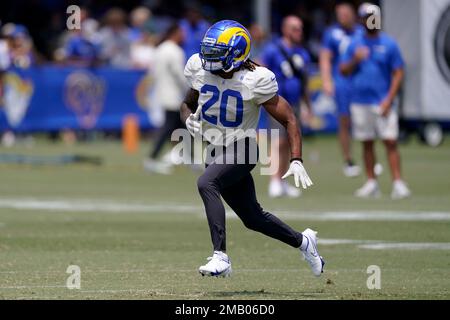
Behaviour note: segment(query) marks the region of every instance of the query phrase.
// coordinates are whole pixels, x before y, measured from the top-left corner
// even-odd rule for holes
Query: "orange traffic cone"
[[[138,152],[139,145],[140,135],[138,119],[135,115],[130,114],[125,116],[123,120],[122,131],[122,139],[123,145],[125,152],[130,154]]]

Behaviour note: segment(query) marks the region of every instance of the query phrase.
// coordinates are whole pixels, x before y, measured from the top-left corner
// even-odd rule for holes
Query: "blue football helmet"
[[[229,72],[241,66],[249,57],[251,46],[251,38],[247,29],[238,22],[231,20],[223,20],[216,23],[209,28],[204,36],[200,46],[200,57],[202,61],[202,65],[203,69],[213,72],[222,71]]]

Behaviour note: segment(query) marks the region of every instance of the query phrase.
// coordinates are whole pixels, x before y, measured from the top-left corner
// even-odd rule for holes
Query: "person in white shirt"
[[[161,43],[157,48],[155,54],[155,61],[154,76],[155,82],[154,86],[155,98],[157,102],[165,111],[165,123],[161,128],[156,141],[148,159],[144,160],[144,168],[149,171],[165,174],[170,173],[170,163],[161,162],[157,160],[164,145],[170,138],[173,131],[184,127],[184,123],[180,120],[179,107],[183,100],[188,87],[186,79],[184,75],[184,67],[186,60],[184,52],[181,46],[184,40],[184,32],[178,24],[174,24],[167,30],[166,34]]]

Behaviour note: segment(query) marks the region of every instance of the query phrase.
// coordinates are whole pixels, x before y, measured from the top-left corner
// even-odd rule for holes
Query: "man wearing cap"
[[[397,109],[395,105],[395,100],[400,88],[404,75],[404,62],[395,40],[380,30],[381,11],[378,6],[366,3],[359,8],[358,13],[366,32],[353,38],[342,59],[340,70],[345,75],[351,76],[352,81],[351,114],[354,139],[361,141],[363,146],[365,168],[368,180],[363,186],[355,192],[355,196],[363,198],[377,197],[381,195],[374,171],[375,159],[374,142],[377,137],[382,140],[386,149],[393,180],[393,186],[391,196],[394,200],[408,197],[411,193],[401,176],[400,163],[400,157],[397,142],[399,131]]]

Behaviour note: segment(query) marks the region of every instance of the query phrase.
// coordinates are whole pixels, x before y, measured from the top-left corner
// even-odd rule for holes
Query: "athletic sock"
[[[305,251],[309,243],[309,240],[304,236],[300,233],[299,233],[301,236],[301,243],[299,248],[301,249],[299,250]]]

